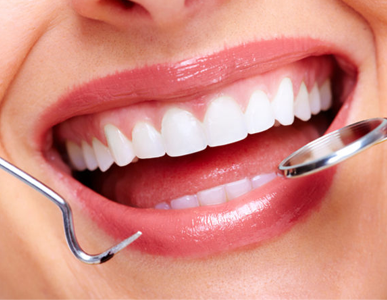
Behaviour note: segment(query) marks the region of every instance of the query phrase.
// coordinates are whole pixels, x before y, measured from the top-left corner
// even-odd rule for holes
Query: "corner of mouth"
[[[206,66],[206,59],[191,60],[191,65],[184,64],[185,73],[171,65],[157,66],[118,74],[94,81],[67,95],[59,107],[67,107],[66,112],[51,126],[54,143],[49,147],[45,145],[45,156],[55,155],[63,158],[51,167],[70,177],[71,186],[80,191],[78,202],[87,205],[90,215],[99,225],[116,238],[124,238],[132,231],[142,230],[143,236],[133,247],[155,255],[190,256],[200,257],[266,241],[285,232],[300,218],[321,202],[332,181],[333,170],[294,182],[285,182],[272,176],[274,169],[285,153],[289,154],[298,147],[321,135],[329,128],[338,127],[344,122],[347,111],[341,109],[342,105],[351,101],[356,86],[357,74],[356,66],[342,53],[333,54],[327,51],[328,47],[312,47],[306,52],[304,45],[287,57],[277,51],[268,55],[270,49],[278,49],[278,42],[266,46],[266,61],[256,65],[253,55],[230,73],[215,74],[212,69],[220,66],[220,58],[235,57],[235,53],[245,53],[256,49],[250,45],[223,53]],[[316,85],[321,99],[322,88],[329,78],[332,101],[329,106],[311,111],[303,112],[291,122],[288,115],[280,112],[267,122],[265,130],[254,129],[254,125],[235,133],[235,137],[228,140],[227,136],[212,138],[213,132],[232,130],[240,125],[227,127],[227,121],[218,121],[228,128],[214,130],[206,128],[220,118],[216,113],[207,118],[214,102],[219,105],[212,110],[218,111],[220,107],[230,107],[222,113],[229,113],[235,103],[242,109],[240,113],[230,112],[230,120],[241,118],[245,122],[249,101],[234,101],[240,88],[233,89],[228,86],[246,85],[249,92],[248,99],[257,89],[267,96],[270,103],[274,102],[285,79],[290,77],[276,74],[276,70],[288,65],[303,68],[322,66],[321,61],[330,61],[326,73],[326,78],[316,75],[301,76],[293,81],[293,106],[303,86],[309,102]],[[176,130],[177,124],[173,119],[186,123],[187,119],[196,122],[205,142],[201,141],[193,148],[174,145],[174,137],[184,134]],[[144,149],[140,151],[142,140],[137,142],[135,130],[140,122],[142,131],[150,135],[148,125],[158,133],[165,155],[146,156]],[[132,157],[127,158],[127,167],[115,166],[122,157],[114,144],[121,139],[111,137],[124,135],[129,142],[120,146],[131,145]],[[91,171],[101,167],[100,151],[110,152],[108,171],[91,175]],[[278,77],[266,85],[260,83],[256,89],[254,84],[271,73]],[[197,69],[207,68],[207,77],[187,76]],[[157,76],[145,84],[136,79],[152,74],[156,69]],[[94,162],[88,165],[86,151],[91,151]],[[148,113],[143,120],[136,118],[143,111]],[[106,133],[106,125],[113,125],[112,133]],[[127,116],[133,116],[133,122],[126,124]],[[88,128],[81,134],[76,134],[82,126]],[[73,144],[71,151],[65,144],[70,140]],[[77,108],[68,106],[78,102]],[[76,172],[90,167],[90,171]],[[115,122],[117,114],[122,121]],[[162,223],[164,232],[158,228]],[[295,43],[287,41],[289,46]]]

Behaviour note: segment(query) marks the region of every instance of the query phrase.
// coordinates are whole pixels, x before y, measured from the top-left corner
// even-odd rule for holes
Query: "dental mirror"
[[[383,118],[373,118],[349,125],[323,136],[309,143],[293,153],[281,162],[278,168],[278,175],[287,178],[294,178],[309,175],[333,166],[367,149],[372,146],[387,140],[387,119]]]

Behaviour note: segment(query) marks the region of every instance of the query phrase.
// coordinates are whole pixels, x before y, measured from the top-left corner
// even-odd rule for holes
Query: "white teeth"
[[[98,139],[94,138],[92,142],[94,151],[98,165],[101,171],[104,172],[112,165],[114,161],[108,147],[104,146]]]
[[[91,171],[95,170],[98,166],[98,162],[97,162],[93,148],[86,142],[84,141],[82,141],[82,150],[85,161],[87,168]]]
[[[68,155],[70,159],[71,163],[76,170],[81,171],[85,170],[86,168],[86,164],[83,155],[81,147],[80,147],[75,143],[71,141],[66,141],[66,146]]]
[[[190,112],[176,108],[172,108],[167,111],[162,121],[162,136],[167,154],[172,157],[185,155],[200,151],[206,148],[207,144],[205,134],[201,124]]]
[[[271,173],[269,174],[262,174],[251,179],[246,178],[223,185],[218,186],[205,190],[199,192],[195,195],[187,195],[170,201],[170,205],[165,201],[154,206],[157,209],[180,209],[191,208],[201,206],[209,206],[221,204],[239,197],[249,192],[253,189],[257,188],[271,181],[276,178],[276,173]]]
[[[304,82],[302,82],[297,96],[294,105],[294,115],[298,118],[304,121],[308,121],[311,117],[311,112],[309,102],[309,96],[307,88]]]
[[[277,93],[272,102],[272,106],[275,118],[283,125],[291,125],[294,120],[294,111],[293,113],[294,99],[293,86],[292,81],[288,78],[284,78],[281,82],[278,89]]]
[[[218,186],[213,188],[199,192],[197,193],[197,197],[201,206],[215,205],[218,204],[225,203],[227,200],[226,196],[226,192],[224,186]]]
[[[204,125],[206,132],[208,143],[209,146],[213,147],[232,143],[244,139],[247,135],[247,131],[243,114],[238,104],[230,97],[223,96],[212,101],[207,110],[204,120]]]
[[[227,184],[225,187],[228,200],[231,200],[236,198],[252,190],[252,186],[251,181],[247,178],[241,180]]]
[[[165,152],[161,135],[155,128],[147,123],[143,122],[138,122],[135,126],[132,132],[132,141],[133,147],[137,157],[145,159],[146,158],[151,158],[164,156]]]
[[[310,93],[309,97],[309,101],[311,112],[314,115],[318,114],[321,110],[321,105],[320,94],[319,89],[317,83],[315,83]]]
[[[133,160],[135,156],[132,144],[122,132],[117,128],[111,124],[107,124],[104,128],[105,134],[108,144],[110,152],[113,156],[114,160],[118,166],[124,166],[128,164]]]
[[[328,78],[320,88],[321,106],[321,110],[325,111],[328,110],[331,106],[332,102],[332,98],[331,83],[329,79]]]
[[[171,201],[171,208],[174,209],[181,209],[197,207],[199,206],[198,200],[196,195],[187,195],[189,196],[184,196],[177,199]]]
[[[270,128],[275,124],[275,120],[270,102],[266,94],[262,90],[257,90],[252,94],[250,98],[249,103],[245,112],[245,120],[248,132],[248,133],[252,134],[264,131]]]
[[[296,99],[294,99],[293,84],[290,78],[284,77],[280,83],[277,91],[271,103],[266,93],[261,90],[255,90],[251,95],[244,114],[237,102],[229,96],[221,96],[213,100],[208,106],[202,123],[189,111],[178,108],[169,108],[163,117],[161,125],[161,134],[153,126],[143,121],[136,123],[132,131],[132,142],[119,129],[111,124],[107,124],[104,128],[108,148],[97,139],[93,138],[91,147],[86,141],[82,141],[81,148],[73,142],[67,141],[66,145],[69,158],[73,167],[78,170],[88,169],[92,171],[98,167],[105,172],[114,162],[121,167],[139,160],[164,156],[166,152],[171,157],[182,156],[201,151],[208,146],[213,147],[232,143],[245,139],[247,135],[262,132],[274,126],[291,125],[294,121],[294,117],[306,121],[322,110],[328,110],[332,104],[331,80],[327,79],[321,87],[315,82],[309,94],[305,82],[301,83]]]
[[[252,188],[255,189],[271,181],[276,178],[276,174],[274,173],[270,173],[268,174],[263,174],[256,176],[251,180],[252,184]]]

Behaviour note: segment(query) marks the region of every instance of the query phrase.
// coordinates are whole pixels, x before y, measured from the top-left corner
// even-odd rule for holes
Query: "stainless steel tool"
[[[87,264],[100,264],[109,260],[118,252],[129,245],[139,237],[141,236],[141,232],[137,232],[123,241],[111,248],[99,254],[93,255],[88,254],[83,251],[78,242],[75,234],[71,209],[67,201],[51,189],[39,181],[13,165],[3,159],[0,158],[0,168],[6,171],[41,193],[59,207],[62,213],[64,226],[65,235],[69,248],[76,258]]]

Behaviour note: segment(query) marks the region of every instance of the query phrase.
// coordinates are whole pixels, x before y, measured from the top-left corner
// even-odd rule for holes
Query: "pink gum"
[[[239,80],[227,86],[215,90],[204,96],[200,96],[189,101],[171,101],[171,99],[165,99],[168,101],[156,101],[151,99],[122,108],[108,110],[100,113],[75,117],[64,122],[58,125],[56,129],[56,137],[59,142],[70,140],[80,145],[83,139],[90,144],[94,136],[106,145],[107,144],[104,132],[104,126],[107,124],[112,124],[119,128],[130,140],[132,137],[132,130],[137,122],[144,121],[152,125],[160,132],[162,119],[166,111],[174,106],[191,112],[198,120],[203,121],[205,113],[210,102],[215,98],[223,95],[231,97],[238,102],[243,112],[245,111],[250,97],[254,91],[259,89],[267,93],[269,99],[273,99],[277,90],[281,80],[286,77],[292,78],[294,94],[297,95],[302,82],[305,82],[309,92],[316,82],[320,86],[332,75],[333,69],[333,58],[326,56],[321,57],[310,57],[285,66],[281,68],[246,79]]]

